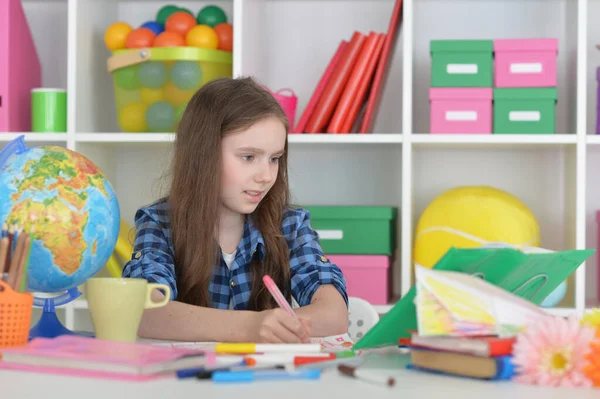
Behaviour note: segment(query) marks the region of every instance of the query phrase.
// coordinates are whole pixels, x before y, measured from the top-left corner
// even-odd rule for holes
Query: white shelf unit
[[[396,299],[410,288],[413,232],[421,212],[441,191],[459,185],[490,184],[518,196],[532,209],[541,227],[542,246],[553,249],[597,248],[595,210],[600,208],[600,194],[594,173],[600,166],[600,136],[595,136],[596,110],[595,66],[600,65],[600,52],[594,48],[600,40],[600,29],[592,18],[600,13],[599,0],[404,0],[404,17],[373,135],[290,135],[290,176],[294,202],[309,205],[390,205],[398,207],[398,261],[393,268],[393,293]],[[132,224],[136,208],[155,199],[166,186],[162,177],[169,160],[173,133],[123,134],[117,128],[112,81],[104,65],[109,54],[101,40],[106,26],[121,19],[135,26],[153,18],[159,8],[170,2],[154,0],[23,0],[42,62],[44,85],[68,88],[68,133],[47,135],[28,133],[25,138],[30,145],[46,144],[63,145],[87,156],[103,170],[118,194],[123,218]],[[429,113],[428,94],[430,69],[429,40],[436,39],[528,38],[551,37],[559,38],[557,135],[429,135]],[[299,99],[296,119],[300,116],[315,86],[339,42],[356,30],[386,32],[395,0],[196,0],[171,2],[196,12],[206,4],[217,4],[225,10],[234,25],[234,76],[253,75],[272,89],[293,88]],[[597,305],[596,255],[571,278],[566,300],[555,310],[558,314]],[[67,306],[67,326],[73,328],[79,310],[87,307],[84,299]],[[0,142],[12,139],[17,133],[0,134]],[[392,304],[376,306],[384,314]]]

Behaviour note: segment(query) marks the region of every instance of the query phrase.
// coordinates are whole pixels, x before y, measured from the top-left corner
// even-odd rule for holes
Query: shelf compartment
[[[412,130],[418,132],[430,132],[430,113],[429,90],[431,86],[431,78],[432,60],[430,52],[430,41],[439,39],[454,40],[535,39],[558,38],[557,77],[558,101],[556,105],[556,133],[568,133],[576,131],[577,74],[577,45],[578,1],[565,0],[539,0],[517,1],[495,0],[482,1],[460,0],[449,2],[437,0],[414,1],[413,61],[412,66],[413,71],[412,92],[413,103],[412,110]],[[469,13],[477,18],[469,18],[467,24],[465,18]]]
[[[450,189],[469,186],[496,188],[515,197],[532,212],[539,230],[539,244],[533,241],[530,245],[557,251],[575,248],[576,212],[578,205],[574,195],[576,184],[577,146],[568,144],[563,146],[553,145],[540,146],[518,145],[502,146],[492,145],[485,148],[478,146],[463,146],[459,148],[449,148],[434,146],[419,146],[413,149],[413,194],[412,231],[416,232],[422,215],[431,202]],[[489,227],[490,220],[483,224],[469,222],[465,217],[475,217],[475,211],[465,206],[463,222],[457,221],[439,221],[438,225],[461,231],[480,239],[466,240],[459,234],[456,239],[448,242],[457,245],[481,245],[488,241],[505,241],[510,239],[509,231],[503,235],[500,227],[505,228],[504,223]],[[575,289],[575,273],[567,281],[567,292],[559,307],[574,307]],[[517,219],[512,223],[505,224],[519,229]],[[415,233],[413,232],[411,250],[414,250]],[[500,206],[501,201],[493,201],[491,206]],[[449,207],[446,212],[455,212]]]
[[[83,133],[105,132],[114,133],[120,132],[117,122],[117,115],[113,77],[107,70],[106,60],[112,55],[106,47],[103,39],[106,28],[111,24],[118,21],[126,22],[135,28],[148,21],[155,20],[158,10],[168,4],[161,1],[122,0],[118,1],[90,0],[76,0],[73,9],[74,14],[73,25],[76,32],[74,39],[75,76],[74,80],[75,92],[76,96],[72,111],[75,115],[75,131]],[[189,9],[195,16],[202,7],[209,5],[217,5],[223,9],[227,15],[229,21],[235,25],[233,13],[233,0],[225,1],[192,1],[184,0],[173,3],[179,7]]]
[[[340,1],[336,0],[322,1],[295,1],[264,0],[260,1],[243,1],[242,31],[243,45],[238,55],[239,69],[238,74],[255,76],[274,92],[283,88],[291,88],[298,98],[294,125],[298,123],[318,83],[342,40],[349,41],[355,31],[367,34],[371,31],[379,33],[387,33],[395,1],[391,0],[378,1],[364,0]],[[382,94],[376,122],[373,127],[373,133],[402,132],[402,54],[404,29],[400,28],[390,65],[387,81]],[[307,21],[311,22],[307,30]]]

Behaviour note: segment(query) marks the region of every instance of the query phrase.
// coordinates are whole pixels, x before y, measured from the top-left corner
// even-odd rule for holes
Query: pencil
[[[8,251],[9,241],[7,237],[3,237],[0,241],[0,265],[4,265],[6,259],[8,254]],[[6,282],[8,283],[8,276],[6,276],[6,272],[3,271],[2,275],[3,279],[6,278]]]
[[[8,274],[8,283],[14,291],[17,286],[16,284],[20,270],[20,265],[24,244],[25,234],[22,234],[18,231],[15,232],[16,241],[14,251],[12,257],[10,261],[10,266]]]
[[[9,226],[7,233],[8,241],[7,254],[5,258],[4,259],[4,273],[8,273],[9,271],[11,255],[12,251],[13,239],[13,226]]]
[[[17,276],[15,283],[14,289],[19,292],[23,292],[26,291],[26,277],[28,261],[31,245],[31,239],[30,235],[23,234],[23,242],[20,254],[19,265]]]
[[[21,285],[19,291],[22,292],[26,292],[28,285],[28,278],[27,280],[28,273],[28,269],[31,252],[33,244],[33,234],[31,233],[26,236],[26,250],[23,269],[22,276],[22,280]]]

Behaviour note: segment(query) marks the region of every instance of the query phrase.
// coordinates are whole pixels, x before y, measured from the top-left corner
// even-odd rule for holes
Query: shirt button
[[[141,253],[139,250],[135,255],[135,259],[139,259],[141,257]]]
[[[325,256],[321,256],[321,258],[320,258],[322,262],[327,262],[327,258]]]
[[[235,282],[232,280],[230,283],[231,287],[234,287],[235,286]]]

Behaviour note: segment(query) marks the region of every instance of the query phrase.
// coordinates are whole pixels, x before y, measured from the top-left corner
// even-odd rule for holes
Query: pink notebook
[[[4,349],[0,350],[2,358],[0,362],[0,368],[62,374],[74,374],[80,376],[133,380],[148,380],[172,375],[176,370],[209,366],[215,365],[215,353],[207,351],[140,344],[121,343],[77,336],[60,336],[52,339],[42,338],[36,338],[24,346]]]

